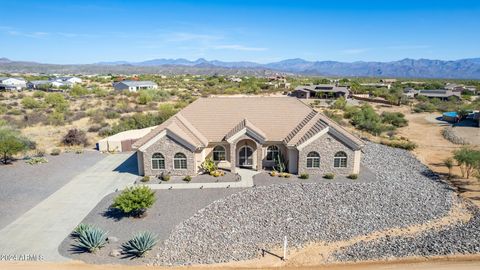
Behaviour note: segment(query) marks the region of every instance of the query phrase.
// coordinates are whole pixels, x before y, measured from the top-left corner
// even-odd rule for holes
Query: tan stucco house
[[[286,97],[216,97],[214,98],[200,98],[154,129],[135,143],[133,147],[137,151],[139,174],[153,176],[167,172],[173,175],[194,175],[201,172],[200,164],[207,158],[212,158],[221,168],[235,172],[239,167],[257,170],[268,169],[275,165],[274,157],[282,156],[290,173],[303,173],[318,174],[333,173],[339,175],[346,175],[360,172],[361,149],[365,145],[362,141],[322,114],[317,112],[296,98]]]

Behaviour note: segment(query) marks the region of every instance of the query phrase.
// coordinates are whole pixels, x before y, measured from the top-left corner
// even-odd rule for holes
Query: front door
[[[239,166],[242,167],[250,167],[250,169],[253,165],[253,149],[247,146],[242,146],[244,147],[240,148],[239,155]]]

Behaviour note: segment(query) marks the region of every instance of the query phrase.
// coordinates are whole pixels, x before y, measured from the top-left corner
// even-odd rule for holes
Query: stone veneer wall
[[[298,173],[320,174],[333,173],[336,175],[348,175],[352,173],[354,168],[355,156],[354,151],[349,148],[334,137],[332,137],[328,132],[315,141],[306,146],[299,153],[299,164]],[[340,151],[344,151],[347,155],[347,168],[334,168],[334,155]],[[319,153],[320,157],[320,168],[307,168],[307,154],[312,151]]]
[[[147,149],[146,150],[143,155],[144,163],[144,175],[154,176],[162,174],[162,172],[170,172],[171,175],[178,176],[195,175],[196,171],[194,159],[194,153],[176,141],[167,136],[165,136],[159,140]],[[165,170],[152,170],[151,158],[153,154],[158,152],[162,154],[165,159]],[[174,169],[173,164],[174,164],[173,160],[176,153],[183,153],[187,158],[187,169]]]

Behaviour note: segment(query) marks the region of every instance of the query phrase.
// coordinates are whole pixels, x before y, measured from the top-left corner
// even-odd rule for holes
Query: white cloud
[[[268,50],[267,48],[257,47],[249,47],[241,45],[235,44],[231,44],[229,45],[219,45],[213,46],[214,49],[227,50],[247,51],[263,51]]]

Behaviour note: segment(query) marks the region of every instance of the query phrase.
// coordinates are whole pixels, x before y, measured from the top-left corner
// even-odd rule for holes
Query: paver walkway
[[[58,253],[58,247],[63,240],[106,195],[118,189],[122,189],[134,182],[137,177],[137,162],[134,154],[126,153],[111,155],[107,157],[77,176],[64,186],[0,231],[0,254],[6,255],[27,256],[37,255],[43,257],[47,261],[58,261],[69,260]]]
[[[254,184],[253,180],[253,176],[261,172],[245,169],[238,169],[237,167],[237,171],[242,180],[234,182],[225,182],[203,183],[184,183],[170,184],[166,183],[158,184],[147,184],[150,188],[155,189],[189,189],[212,188],[239,188],[252,187]]]

